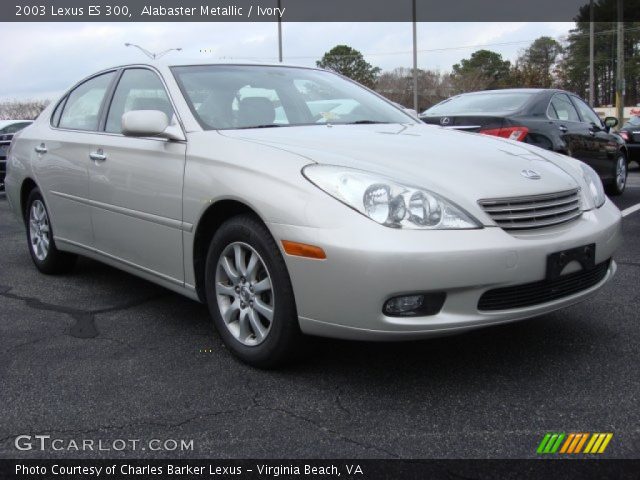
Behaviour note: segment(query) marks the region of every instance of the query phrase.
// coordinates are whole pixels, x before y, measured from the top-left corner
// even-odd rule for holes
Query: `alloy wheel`
[[[215,281],[217,304],[225,325],[234,338],[244,345],[249,346],[259,345],[266,339],[270,331],[274,316],[275,299],[270,275],[264,261],[255,249],[244,242],[233,242],[224,249],[217,262]]]
[[[29,224],[31,248],[34,254],[39,261],[44,261],[48,256],[50,245],[50,226],[46,208],[41,200],[35,200],[31,205],[29,217]]]
[[[623,190],[625,186],[627,177],[627,165],[625,157],[621,155],[617,160],[616,169],[616,184],[619,191]]]

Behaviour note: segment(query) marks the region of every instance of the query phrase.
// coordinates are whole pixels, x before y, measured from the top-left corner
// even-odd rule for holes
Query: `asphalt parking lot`
[[[245,366],[229,356],[213,329],[204,306],[132,276],[90,260],[81,260],[75,272],[59,278],[38,274],[29,257],[22,226],[11,216],[4,195],[0,200],[0,458],[64,457],[83,458],[107,457],[306,458],[486,458],[534,457],[540,439],[547,431],[614,432],[605,457],[640,458],[640,211],[624,219],[625,243],[617,255],[618,275],[604,290],[586,302],[541,318],[445,338],[401,344],[364,343],[318,340],[313,354],[303,362],[279,371],[260,371]],[[161,439],[193,440],[193,451],[17,451],[13,443],[16,435],[45,435],[68,440]],[[640,202],[640,169],[634,168],[627,193],[615,202],[623,209]]]

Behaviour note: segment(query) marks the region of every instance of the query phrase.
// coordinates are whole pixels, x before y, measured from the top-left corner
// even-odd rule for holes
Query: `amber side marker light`
[[[319,247],[311,245],[295,242],[284,240],[282,240],[282,243],[284,250],[288,255],[297,256],[315,259],[326,259],[326,255],[323,249]]]

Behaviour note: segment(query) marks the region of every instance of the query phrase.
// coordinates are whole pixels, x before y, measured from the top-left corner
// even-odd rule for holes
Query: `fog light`
[[[400,296],[392,298],[385,303],[384,309],[386,314],[393,315],[405,314],[418,309],[422,306],[424,298],[423,295],[411,295],[407,296]]]
[[[446,296],[445,292],[436,292],[434,293],[413,294],[393,297],[386,301],[383,307],[383,313],[388,316],[425,316],[437,314],[441,309],[444,303]]]

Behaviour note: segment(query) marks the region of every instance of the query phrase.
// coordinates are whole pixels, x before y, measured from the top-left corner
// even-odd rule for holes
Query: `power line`
[[[530,44],[537,39],[526,40],[468,45],[457,46],[426,49],[418,49],[417,53],[432,53],[459,50],[500,46],[510,46],[522,44]],[[407,51],[383,52],[378,52],[362,53],[362,56],[366,56],[405,55],[413,54],[413,50],[405,50]],[[570,38],[589,37],[588,33],[584,34],[578,33],[571,33],[567,35],[552,37],[561,42],[566,41]],[[319,57],[316,55],[307,55],[305,56],[288,56],[287,59],[293,60],[312,59]],[[595,36],[604,35],[611,35],[616,34],[617,30],[613,29],[595,32]],[[335,58],[354,58],[358,55],[331,55]],[[640,31],[640,27],[630,27],[625,29],[625,33],[630,32]],[[270,59],[273,57],[242,57],[245,59],[252,59],[256,60],[263,59]],[[234,57],[225,57],[229,59]]]

